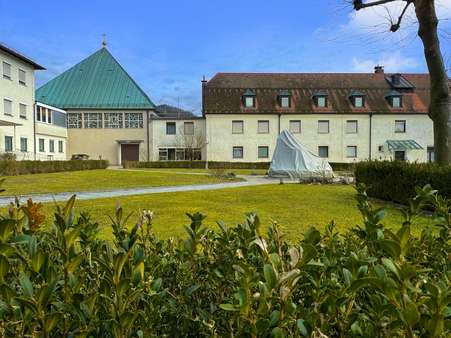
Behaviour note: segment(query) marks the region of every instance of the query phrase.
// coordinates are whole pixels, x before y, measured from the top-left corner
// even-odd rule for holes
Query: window
[[[27,152],[28,150],[28,142],[27,138],[21,137],[20,140],[20,151],[23,152]]]
[[[36,120],[39,121],[41,120],[41,108],[40,106],[36,106]]]
[[[12,152],[13,150],[13,137],[11,136],[5,136],[5,151],[8,152]]]
[[[404,120],[396,120],[395,123],[395,133],[405,133],[406,131],[406,121]]]
[[[18,74],[19,80],[19,84],[24,85],[26,85],[26,72],[23,70],[19,69]]]
[[[317,107],[322,108],[328,107],[327,106],[327,97],[325,96],[317,96],[316,99],[316,103]]]
[[[44,107],[39,107],[38,105],[36,113],[36,120],[40,122],[49,123],[53,122],[52,121],[52,110],[48,109]]]
[[[346,156],[349,158],[356,158],[357,156],[357,146],[347,146],[346,152]]]
[[[269,121],[267,120],[259,120],[258,123],[258,133],[265,133],[265,134],[269,133]]]
[[[244,92],[243,97],[243,103],[246,108],[251,108],[255,107],[255,98],[256,94],[255,91],[251,90],[252,89],[248,89]]]
[[[123,128],[123,114],[121,113],[105,113],[104,116],[104,128],[113,129],[118,129]]]
[[[354,99],[353,97],[354,107],[359,108],[365,107],[364,106],[364,100],[363,96],[355,96]]]
[[[329,156],[329,151],[328,146],[319,146],[318,149],[318,156],[324,158],[328,158]]]
[[[176,135],[176,122],[167,122],[166,125],[166,134],[169,135]]]
[[[102,113],[84,113],[84,127],[90,129],[97,129],[102,128]]]
[[[68,128],[71,128],[78,129],[82,128],[82,113],[68,113],[67,120],[67,124]],[[38,107],[38,111],[37,113],[39,118],[40,112],[40,107]]]
[[[27,105],[23,104],[19,104],[19,114],[20,118],[25,119],[27,118]]]
[[[356,120],[350,120],[346,121],[346,133],[349,134],[354,134],[358,133],[358,121]]]
[[[44,152],[45,150],[45,140],[41,138],[39,140],[39,152]]]
[[[58,151],[59,153],[63,153],[64,151],[64,142],[61,140],[59,140],[58,143]]]
[[[329,133],[329,121],[327,120],[319,120],[318,123],[318,133],[322,134],[326,134]]]
[[[3,62],[3,77],[7,79],[10,79],[11,81],[11,65],[9,63],[5,62]]]
[[[393,108],[401,108],[402,104],[402,101],[400,96],[395,96],[391,98],[391,104]]]
[[[243,121],[239,121],[235,120],[236,121],[232,121],[232,134],[243,134],[244,130],[244,123]]]
[[[427,147],[427,156],[428,162],[432,163],[435,162],[435,156],[434,147]]]
[[[291,105],[291,101],[289,96],[282,96],[280,99],[280,103],[281,107],[285,108],[289,108]]]
[[[185,159],[185,149],[176,149],[175,158],[176,160],[180,161],[184,161]]]
[[[259,146],[258,149],[258,158],[268,158],[269,156],[269,147],[267,146]]]
[[[52,154],[53,153],[55,152],[54,145],[54,140],[49,140],[49,150]]]
[[[243,157],[243,147],[241,146],[237,146],[233,147],[233,158],[236,159],[242,159]]]
[[[405,161],[406,159],[405,155],[405,151],[395,151],[395,160],[398,161]]]
[[[194,135],[194,122],[184,122],[184,135]]]
[[[168,153],[167,149],[161,148],[159,150],[159,159],[160,161],[164,161],[168,160]]]
[[[130,128],[130,129],[134,128],[135,129],[139,128],[143,128],[143,114],[141,113],[125,113],[125,128]]]
[[[255,98],[253,97],[245,97],[245,107],[248,108],[255,107]]]
[[[12,101],[7,99],[4,99],[4,114],[7,115],[13,116],[12,115]]]
[[[289,131],[292,133],[301,133],[301,121],[299,120],[290,120],[289,123]]]

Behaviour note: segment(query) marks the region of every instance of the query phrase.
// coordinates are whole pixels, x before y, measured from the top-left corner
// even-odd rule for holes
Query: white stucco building
[[[376,67],[374,74],[288,74],[218,73],[209,81],[203,81],[203,114],[206,120],[206,160],[211,161],[254,162],[267,162],[271,160],[279,133],[283,130],[289,130],[311,151],[333,162],[347,163],[370,159],[394,159],[425,162],[433,159],[433,130],[432,121],[427,115],[429,95],[429,77],[425,74],[385,74],[382,67]]]

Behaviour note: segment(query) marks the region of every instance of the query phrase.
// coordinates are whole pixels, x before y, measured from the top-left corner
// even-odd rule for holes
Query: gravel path
[[[192,185],[172,186],[152,187],[110,190],[111,191],[96,191],[74,192],[70,192],[50,194],[35,194],[20,196],[20,200],[24,203],[30,196],[34,202],[41,202],[43,203],[55,201],[65,201],[75,194],[78,200],[86,200],[126,196],[177,192],[197,191],[208,190],[217,190],[221,189],[272,184],[278,184],[280,180],[267,178],[260,176],[238,176],[245,179],[247,181],[225,183]],[[0,207],[9,205],[10,202],[14,201],[14,197],[8,196],[0,197]]]

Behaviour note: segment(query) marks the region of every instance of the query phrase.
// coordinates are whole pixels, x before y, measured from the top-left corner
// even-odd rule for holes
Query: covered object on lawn
[[[289,177],[293,179],[297,178],[320,177],[333,177],[333,172],[331,166],[326,160],[314,154],[303,145],[289,132],[285,130],[278,136],[276,147],[269,171],[269,176],[276,177]]]

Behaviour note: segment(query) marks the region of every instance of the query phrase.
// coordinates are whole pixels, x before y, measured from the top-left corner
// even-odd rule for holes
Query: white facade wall
[[[279,131],[279,114],[207,114],[206,118],[207,160],[212,161],[251,162],[267,162],[271,161]],[[370,159],[370,114],[281,114],[280,119],[280,131],[289,130],[290,120],[301,121],[301,133],[294,134],[311,152],[318,154],[318,146],[327,146],[329,151],[329,162],[350,163]],[[384,146],[387,140],[414,140],[422,146],[423,150],[407,150],[406,155],[408,161],[427,161],[427,148],[433,146],[433,131],[431,118],[424,114],[403,114],[396,115],[372,115],[371,152],[372,159],[393,159],[393,153],[384,148],[381,152],[378,146]],[[244,124],[244,134],[232,134],[232,124],[234,120],[242,120]],[[268,120],[270,126],[268,134],[259,134],[258,129],[258,120]],[[406,120],[406,133],[395,133],[395,120]],[[318,133],[318,123],[321,119],[329,121],[329,133]],[[258,146],[269,146],[269,158],[265,159],[258,158]],[[234,146],[243,146],[243,159],[234,159],[232,151]],[[357,121],[357,133],[347,133],[347,121]],[[357,157],[347,157],[347,146],[357,146]]]
[[[150,141],[151,155],[150,161],[159,161],[159,149],[164,148],[202,148],[202,159],[205,159],[206,154],[205,151],[205,127],[206,123],[205,119],[151,119],[149,124],[151,139]],[[184,126],[185,122],[193,122],[194,126],[194,135],[184,136]],[[172,123],[176,123],[176,135],[168,135],[166,131],[167,122]]]
[[[32,66],[13,56],[0,50],[0,153],[5,152],[5,136],[13,136],[13,151],[19,159],[23,158],[30,159],[34,159],[33,120],[35,83],[34,70]],[[5,78],[3,74],[3,61],[11,65],[11,79]],[[12,115],[5,114],[4,99],[12,100]],[[27,138],[27,152],[20,152],[20,138]],[[25,71],[26,77],[26,84],[19,84],[19,69]],[[26,105],[26,118],[20,117],[20,104]]]

